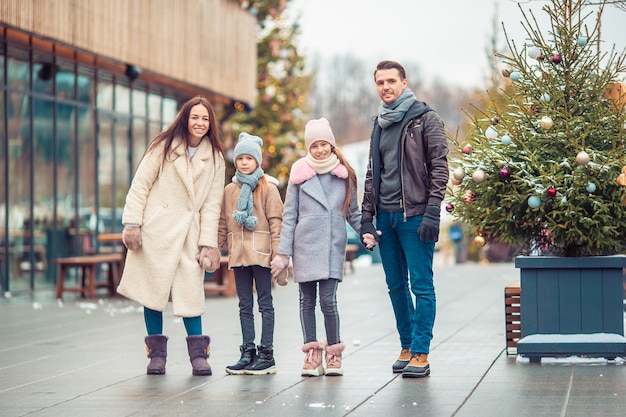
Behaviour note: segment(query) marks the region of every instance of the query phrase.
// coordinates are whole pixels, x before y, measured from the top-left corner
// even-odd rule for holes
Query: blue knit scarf
[[[415,101],[417,101],[416,97],[410,88],[406,87],[396,101],[390,104],[388,104],[381,102],[379,109],[378,123],[381,128],[384,129],[392,125],[392,124],[402,120],[406,112]]]
[[[242,174],[237,170],[235,174],[237,180],[241,188],[238,203],[238,210],[233,211],[233,217],[236,222],[249,230],[254,230],[257,224],[258,218],[252,215],[253,207],[253,191],[256,187],[260,178],[264,175],[264,171],[259,166],[257,169],[251,174]]]

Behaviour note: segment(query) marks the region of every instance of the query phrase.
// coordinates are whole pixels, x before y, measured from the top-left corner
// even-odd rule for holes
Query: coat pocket
[[[254,231],[252,234],[252,247],[254,252],[259,254],[268,256],[271,255],[271,235],[269,231]]]

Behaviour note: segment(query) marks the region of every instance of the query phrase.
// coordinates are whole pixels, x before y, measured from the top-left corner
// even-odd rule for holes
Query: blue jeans
[[[408,217],[405,221],[402,212],[392,212],[378,211],[376,221],[376,228],[382,232],[379,248],[389,294],[391,301],[402,348],[410,348],[411,353],[429,353],[436,310],[436,302],[432,268],[435,242],[425,242],[421,240],[417,231],[422,222],[423,215]],[[412,295],[416,298],[414,303]]]

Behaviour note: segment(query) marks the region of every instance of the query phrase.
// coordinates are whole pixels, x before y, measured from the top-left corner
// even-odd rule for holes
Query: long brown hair
[[[207,99],[201,96],[196,96],[183,104],[177,115],[170,125],[156,136],[150,144],[146,152],[153,150],[160,145],[164,147],[163,159],[163,163],[165,163],[172,151],[171,147],[175,138],[180,137],[188,148],[190,141],[190,136],[188,126],[191,109],[195,106],[201,104],[207,109],[209,116],[209,129],[205,137],[210,143],[212,147],[213,155],[220,154],[224,158],[224,150],[220,138],[220,131],[219,124],[214,111],[211,105]]]
[[[346,194],[343,207],[343,212],[348,214],[350,206],[352,197],[351,189],[354,185],[355,193],[356,193],[357,182],[356,173],[343,154],[337,147],[333,147],[332,150],[337,156],[341,164],[345,166],[348,172],[348,177],[345,184]]]

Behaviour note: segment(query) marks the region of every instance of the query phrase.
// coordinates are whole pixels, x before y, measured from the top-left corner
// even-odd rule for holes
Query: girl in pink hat
[[[278,254],[271,263],[272,275],[279,275],[288,265],[290,256],[293,264],[294,282],[299,283],[300,313],[304,342],[302,350],[307,355],[301,372],[302,376],[343,375],[342,356],[345,346],[340,337],[339,317],[336,297],[338,285],[343,279],[347,239],[346,220],[359,235],[361,215],[357,200],[357,182],[355,172],[336,146],[335,138],[327,119],[323,118],[309,121],[306,125],[304,138],[308,154],[292,165],[284,206],[283,219]],[[317,341],[315,309],[318,291],[326,332],[326,341]],[[324,351],[326,368],[322,365]]]

